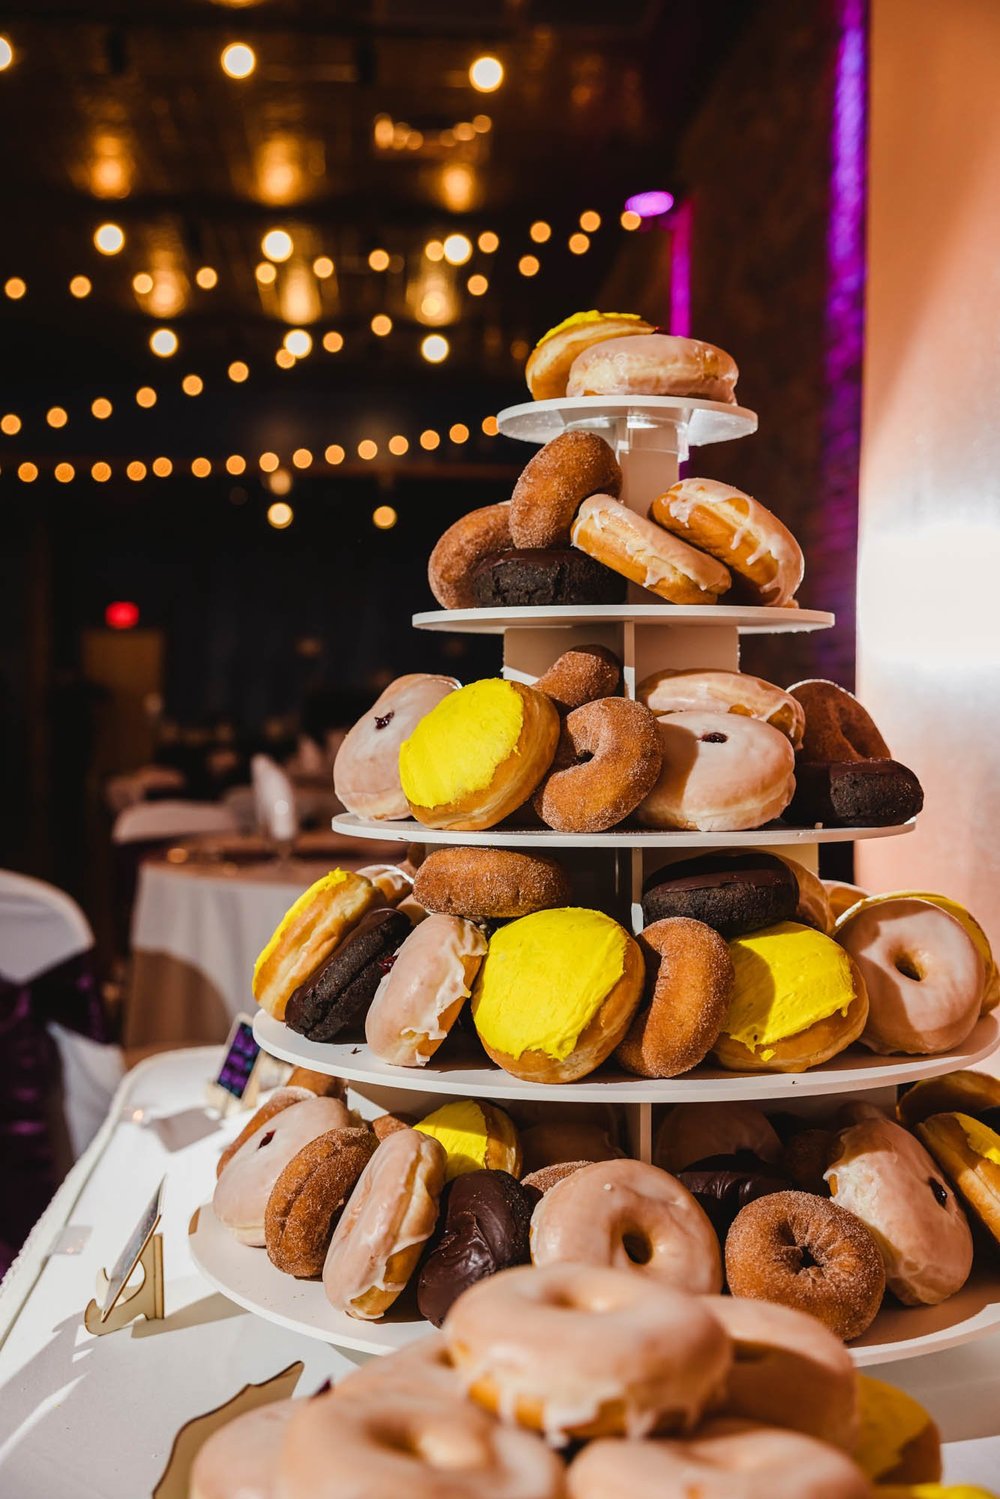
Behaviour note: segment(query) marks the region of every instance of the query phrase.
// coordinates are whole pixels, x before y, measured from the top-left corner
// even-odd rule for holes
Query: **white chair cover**
[[[222,804],[179,801],[142,802],[125,809],[116,818],[112,833],[112,841],[116,844],[172,839],[204,834],[224,834],[238,832],[238,822],[231,809]]]
[[[259,753],[251,758],[251,774],[258,824],[262,832],[277,840],[293,840],[298,831],[295,789],[290,778],[272,758]]]

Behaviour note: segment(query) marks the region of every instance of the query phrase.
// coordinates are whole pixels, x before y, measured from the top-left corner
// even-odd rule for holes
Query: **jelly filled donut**
[[[370,1129],[350,1127],[332,1130],[310,1142],[283,1168],[268,1198],[264,1217],[265,1243],[269,1259],[281,1271],[300,1278],[318,1276],[322,1270],[335,1222],[377,1146],[376,1140]]]
[[[561,713],[569,712],[597,699],[611,697],[617,692],[621,678],[621,661],[615,653],[600,645],[583,645],[564,652],[542,676],[537,679],[534,685],[551,699]]]
[[[781,859],[762,852],[742,853],[725,851],[677,861],[646,877],[641,902],[645,921],[650,924],[667,918],[684,917],[707,924],[728,939],[792,918],[798,904],[798,883],[792,870]]]
[[[903,1390],[867,1375],[857,1375],[860,1422],[860,1432],[854,1455],[856,1461],[868,1478],[879,1487],[874,1492],[883,1495],[882,1484],[936,1484],[942,1473],[942,1457],[939,1431],[928,1412],[914,1399]]]
[[[383,692],[374,704],[350,730],[340,746],[334,766],[334,791],[346,809],[359,817],[381,819],[399,819],[409,816],[409,808],[401,788],[398,765],[399,747],[426,713],[460,685],[455,678],[417,673],[396,678]]]
[[[635,813],[639,822],[647,827],[688,829],[706,832],[755,829],[781,814],[792,797],[795,784],[795,755],[788,738],[766,723],[734,714],[685,712],[658,719],[662,765],[659,779]]]
[[[678,1292],[648,1277],[606,1267],[556,1264],[508,1270],[475,1285],[453,1305],[443,1329],[453,1360],[475,1402],[561,1442],[569,1438],[691,1428],[725,1383],[731,1361],[731,1342],[701,1298]]]
[[[629,1072],[648,1078],[670,1078],[690,1070],[707,1055],[717,1039],[728,1012],[734,980],[734,970],[726,940],[703,922],[675,916],[651,923],[639,936],[652,986],[649,1003],[637,1012],[615,1056]]]
[[[931,1115],[916,1126],[921,1140],[956,1187],[971,1210],[1000,1246],[1000,1133],[986,1122],[961,1111]]]
[[[657,523],[720,560],[735,576],[734,588],[760,606],[783,607],[791,601],[804,576],[804,561],[801,549],[789,530],[765,507],[749,495],[717,481],[685,477],[651,502],[650,515]]]
[[[318,969],[346,934],[380,898],[375,886],[367,879],[351,871],[336,869],[315,882],[290,907],[255,962],[251,989],[257,1003],[277,1019],[283,1019],[288,1001],[297,988]]]
[[[398,1066],[425,1066],[451,1030],[471,992],[471,986],[487,949],[486,937],[478,926],[457,916],[434,913],[414,929],[398,949],[369,1006],[365,1022],[366,1041],[377,1058]]]
[[[565,396],[570,368],[576,357],[592,344],[637,334],[651,334],[655,329],[637,314],[625,313],[608,313],[593,310],[575,314],[548,331],[539,341],[527,360],[525,371],[527,385],[535,401]]]
[[[289,1028],[316,1041],[332,1041],[342,1031],[357,1024],[363,1017],[388,967],[392,955],[413,929],[406,915],[394,909],[380,908],[368,913],[309,978],[294,991],[288,1002],[284,1019]]]
[[[677,395],[734,404],[738,368],[731,356],[717,347],[699,340],[653,332],[592,344],[575,357],[569,371],[566,392],[569,397],[595,395]]]
[[[598,562],[665,599],[676,604],[706,604],[714,602],[730,588],[731,576],[726,568],[608,495],[595,495],[584,501],[573,524],[571,535],[572,544]]]
[[[622,472],[610,446],[597,434],[581,430],[564,431],[539,450],[523,470],[512,492],[510,515],[511,534],[515,548],[542,548],[568,545],[572,523],[581,503],[591,495],[599,492],[618,496],[622,486]]]
[[[810,762],[844,762],[853,760],[890,759],[891,753],[870,715],[850,692],[834,683],[823,679],[805,679],[786,689],[801,705],[805,714],[805,729],[802,748],[803,759]]]
[[[625,581],[619,574],[571,547],[543,549],[509,549],[488,555],[475,567],[470,581],[475,604],[480,607],[541,607],[616,604],[624,601],[626,590]]]
[[[801,705],[785,691],[762,679],[742,672],[706,668],[697,670],[661,670],[646,677],[636,686],[636,698],[658,716],[685,711],[709,711],[734,713],[763,720],[786,735],[796,750],[801,747],[805,718]]]
[[[428,910],[485,921],[517,918],[538,910],[565,905],[570,898],[570,884],[565,870],[555,859],[503,849],[465,847],[438,849],[431,853],[415,875],[414,895]]]
[[[472,574],[483,558],[512,547],[509,502],[479,508],[463,516],[444,532],[431,552],[428,567],[428,580],[435,599],[444,609],[461,609],[473,607],[476,601],[471,585]]]
[[[515,1125],[505,1110],[492,1103],[461,1099],[443,1105],[429,1114],[415,1126],[418,1131],[436,1139],[446,1152],[446,1178],[449,1182],[463,1174],[484,1169],[505,1171],[516,1177],[520,1175],[521,1161],[520,1143]]]
[[[293,1104],[305,1101],[316,1096],[316,1091],[301,1085],[287,1085],[275,1090],[251,1118],[240,1133],[222,1152],[217,1163],[216,1178],[220,1176],[228,1163],[250,1137],[258,1132],[276,1115]],[[342,1122],[345,1126],[348,1122],[348,1113],[345,1104]]]
[[[454,1302],[468,1287],[503,1270],[530,1261],[529,1234],[534,1196],[504,1170],[479,1170],[459,1175],[447,1188],[443,1230],[421,1267],[417,1288],[417,1304],[422,1315],[436,1327],[440,1327]]]
[[[795,792],[786,814],[790,822],[805,826],[889,826],[903,823],[919,813],[923,806],[923,790],[917,777],[908,767],[888,758],[820,763],[798,762]]]
[[[649,793],[661,772],[661,754],[657,720],[643,705],[624,698],[610,697],[591,702],[570,712],[563,722],[559,742],[550,769],[534,796],[533,807],[547,826],[562,832],[603,832],[625,819]]]
[[[877,1315],[885,1290],[885,1273],[881,1254],[869,1230],[851,1213],[826,1200],[805,1193],[789,1191],[760,1198],[744,1207],[731,1227],[725,1246],[726,1277],[732,1294],[790,1306],[812,1314],[846,1342],[863,1334]]]

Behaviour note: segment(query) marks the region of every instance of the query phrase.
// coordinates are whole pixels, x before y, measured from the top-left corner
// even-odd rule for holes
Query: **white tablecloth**
[[[219,1049],[205,1048],[151,1058],[126,1077],[106,1126],[68,1178],[0,1290],[0,1495],[8,1499],[133,1499],[150,1493],[165,1464],[178,1426],[231,1398],[246,1382],[261,1382],[301,1358],[306,1365],[296,1393],[305,1394],[353,1367],[348,1355],[255,1318],[210,1290],[194,1269],[187,1249],[187,1226],[194,1208],[210,1196],[219,1148],[243,1123],[239,1117],[217,1129],[202,1108],[204,1082],[219,1066]],[[949,1352],[877,1368],[876,1374],[907,1389],[932,1410],[945,1438],[945,1480],[996,1486],[1000,1470],[1000,1335]],[[82,1328],[81,1317],[99,1269],[111,1264],[162,1175],[166,1319],[95,1339]]]

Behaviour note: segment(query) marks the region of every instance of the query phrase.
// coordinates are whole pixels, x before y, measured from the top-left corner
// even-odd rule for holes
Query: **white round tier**
[[[445,1096],[470,1096],[482,1099],[653,1104],[788,1099],[869,1090],[906,1084],[969,1067],[995,1050],[1000,1040],[1000,1029],[994,1016],[983,1017],[963,1044],[949,1052],[931,1057],[878,1057],[860,1047],[852,1047],[829,1062],[801,1073],[739,1074],[703,1065],[680,1077],[664,1080],[641,1079],[609,1066],[578,1081],[566,1084],[539,1084],[517,1078],[486,1060],[449,1062],[420,1068],[404,1068],[381,1062],[363,1042],[313,1042],[265,1012],[257,1012],[253,1034],[262,1048],[281,1060],[358,1084]]]
[[[332,819],[332,830],[356,839],[440,845],[552,849],[607,850],[638,848],[678,850],[688,848],[748,848],[843,842],[899,835],[913,831],[914,821],[899,825],[870,828],[803,828],[769,827],[751,831],[707,833],[690,831],[619,828],[599,834],[565,833],[546,828],[530,829],[495,827],[480,831],[442,830],[429,828],[412,819],[382,821],[361,819],[352,814],[341,814]]]
[[[623,424],[632,432],[649,431],[665,426],[680,429],[689,446],[700,446],[739,438],[756,432],[758,425],[757,413],[739,406],[679,396],[615,396],[562,397],[548,400],[528,402],[502,410],[497,417],[499,430],[504,436],[536,443],[546,443],[572,427],[612,433]]]
[[[511,607],[425,611],[412,616],[413,627],[421,630],[469,634],[500,634],[511,628],[562,628],[625,623],[662,626],[734,627],[742,634],[767,634],[809,632],[832,627],[835,621],[832,613],[816,610],[720,605],[683,606],[667,604],[625,604],[618,605]]]
[[[371,1322],[356,1320],[332,1309],[319,1281],[296,1280],[273,1267],[264,1250],[239,1244],[217,1220],[209,1203],[200,1208],[188,1242],[193,1260],[203,1276],[229,1299],[273,1323],[309,1337],[368,1354],[388,1354],[434,1331],[417,1313],[411,1290],[404,1295],[383,1321]],[[923,1308],[885,1307],[865,1335],[849,1349],[857,1366],[864,1367],[934,1352],[977,1338],[1000,1326],[1000,1274],[985,1269],[975,1272],[963,1290],[939,1306]]]

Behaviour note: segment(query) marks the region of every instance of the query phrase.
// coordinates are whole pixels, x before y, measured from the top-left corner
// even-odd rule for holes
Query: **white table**
[[[241,1311],[201,1281],[187,1253],[187,1226],[194,1208],[210,1196],[219,1149],[243,1122],[237,1118],[217,1128],[202,1110],[204,1080],[219,1066],[219,1048],[201,1048],[151,1057],[126,1077],[106,1125],[59,1192],[0,1290],[0,1495],[29,1499],[131,1499],[150,1493],[167,1460],[174,1435],[182,1423],[230,1399],[245,1383],[263,1381],[301,1358],[305,1367],[296,1393],[306,1394],[353,1367],[348,1356]],[[880,1368],[878,1375],[906,1388],[930,1408],[943,1429],[946,1480],[996,1485],[1000,1472],[1000,1336],[937,1355]],[[162,1175],[166,1319],[95,1339],[82,1328],[81,1317],[99,1269],[111,1264]]]

